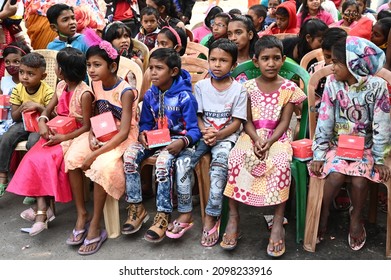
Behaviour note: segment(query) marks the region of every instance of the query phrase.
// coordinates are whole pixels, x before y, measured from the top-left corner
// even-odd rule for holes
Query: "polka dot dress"
[[[253,143],[250,137],[244,133],[240,136],[235,146],[230,152],[229,161],[228,181],[224,193],[228,197],[252,206],[267,206],[279,204],[287,200],[289,195],[289,190],[291,179],[290,163],[292,158],[292,149],[290,143],[290,131],[286,131],[269,149],[268,157],[264,160],[260,161],[253,151]],[[261,92],[256,84],[255,80],[250,80],[244,84],[250,97],[252,112],[252,119],[258,135],[263,139],[270,138],[278,124],[281,116],[282,110],[288,102],[298,104],[302,102],[306,97],[305,95],[293,82],[286,80],[276,92],[268,93]]]

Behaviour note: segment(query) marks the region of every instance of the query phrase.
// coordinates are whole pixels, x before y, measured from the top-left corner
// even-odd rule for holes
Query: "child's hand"
[[[146,137],[146,135],[143,131],[142,134],[141,132],[138,138],[138,141],[142,144],[145,149],[149,149]]]
[[[381,164],[375,164],[374,166],[375,172],[376,170],[379,174],[379,179],[383,181],[383,182],[387,182],[391,177],[391,171],[388,166]]]
[[[26,101],[28,102],[25,102],[21,105],[22,107],[21,111],[23,112],[30,111],[36,111],[37,109],[37,105],[36,103],[31,101]]]
[[[323,169],[324,162],[322,161],[317,161],[315,160],[311,162],[310,169],[312,173],[316,176],[321,176]]]
[[[38,122],[40,136],[45,139],[48,140],[49,140],[50,131],[46,123],[44,122]]]
[[[84,171],[88,170],[94,161],[95,161],[96,157],[94,153],[90,153],[85,159],[81,167],[82,170]]]
[[[169,153],[175,156],[177,156],[185,147],[185,142],[183,140],[179,139],[177,139],[167,146],[166,149]]]
[[[99,144],[97,140],[92,132],[93,131],[90,131],[89,136],[89,146],[92,151],[94,151],[100,148]]]
[[[268,152],[271,145],[271,142],[268,140],[261,140],[261,138],[258,138],[258,140],[254,142],[254,152],[257,157],[261,160],[263,160],[267,158],[268,156]]]
[[[65,139],[64,136],[65,135],[60,134],[56,134],[52,135],[52,134],[48,136],[49,141],[48,141],[41,146],[52,146],[60,143]]]
[[[205,129],[205,134],[203,136],[205,143],[210,146],[214,146],[216,144],[217,140],[217,136],[218,130],[217,130],[213,127],[209,127]]]

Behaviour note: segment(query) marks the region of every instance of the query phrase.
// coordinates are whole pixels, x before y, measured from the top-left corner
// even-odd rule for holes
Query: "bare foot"
[[[190,213],[181,213],[179,217],[175,220],[179,223],[189,223],[193,222],[192,215],[191,211]],[[173,223],[169,223],[167,230],[175,234],[179,232],[183,229],[181,226],[174,226]]]
[[[230,238],[237,236],[238,232],[239,220],[239,215],[229,215],[229,219],[225,230],[225,233],[223,237],[223,242],[227,245],[233,245],[237,242],[236,239],[237,238]]]
[[[86,225],[90,220],[90,218],[87,212],[86,213],[79,215],[78,215],[75,227],[75,231],[81,231],[86,229]],[[73,240],[76,242],[79,241],[81,239],[77,240],[77,237],[75,241],[75,239],[75,237],[72,232],[70,236],[70,239]],[[82,234],[79,234],[78,237],[82,238]]]
[[[361,248],[366,239],[366,234],[364,226],[361,221],[360,217],[360,213],[357,213],[354,208],[351,212],[350,223],[349,233],[351,242],[350,243],[351,249],[359,247]]]
[[[97,247],[99,243],[100,242],[95,242],[88,244],[82,244],[78,251],[84,253],[94,251]],[[100,229],[90,227],[86,239],[88,240],[92,240],[99,237],[100,235]]]
[[[207,215],[205,217],[205,221],[203,227],[203,232],[201,242],[202,245],[207,247],[214,246],[217,242],[219,238],[219,231],[220,221],[218,217],[215,217]]]
[[[282,255],[285,251],[285,230],[283,227],[283,218],[285,217],[278,217],[274,216],[273,226],[271,232],[267,249],[269,255],[277,257]]]

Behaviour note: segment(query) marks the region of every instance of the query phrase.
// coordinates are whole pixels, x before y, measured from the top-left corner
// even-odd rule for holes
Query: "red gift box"
[[[90,119],[91,121],[91,126],[94,134],[97,139],[98,140],[102,142],[106,142],[110,140],[114,135],[118,133],[118,130],[113,116],[111,112],[106,112],[99,115],[95,116]]]
[[[0,95],[0,108],[9,108],[11,107],[10,100],[10,96],[8,95]]]
[[[298,140],[291,142],[292,150],[293,148],[293,157],[301,161],[307,161],[312,159],[313,155],[312,147],[313,141],[309,139],[300,139],[302,140]]]
[[[56,133],[61,134],[67,134],[75,130],[76,130],[77,127],[75,118],[71,117],[60,116],[56,116],[56,117],[49,121],[47,124],[50,129]]]
[[[8,118],[8,110],[10,109],[0,109],[0,121],[7,120]]]
[[[342,159],[356,161],[360,160],[363,158],[364,150],[365,138],[360,136],[346,135],[339,135],[337,151],[336,152],[336,156],[337,156]]]
[[[40,113],[36,111],[26,111],[28,112],[23,112],[22,115],[24,125],[24,129],[27,131],[32,132],[39,132],[38,119],[40,115]]]
[[[165,128],[166,129],[160,129],[148,131],[145,131],[146,136],[148,145],[149,148],[153,148],[165,146],[171,143],[171,139],[169,129]]]

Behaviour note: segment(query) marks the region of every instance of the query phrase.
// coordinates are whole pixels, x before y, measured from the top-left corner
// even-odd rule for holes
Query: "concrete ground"
[[[161,243],[155,244],[149,243],[143,239],[144,233],[151,224],[156,211],[154,198],[145,201],[147,210],[152,217],[141,229],[138,233],[107,240],[96,254],[86,257],[78,255],[77,248],[66,245],[65,241],[72,231],[76,218],[75,208],[73,202],[66,204],[56,204],[56,219],[49,224],[49,228],[33,238],[19,230],[23,227],[30,227],[31,224],[20,218],[19,214],[28,207],[22,204],[23,198],[7,192],[0,201],[0,260],[78,260],[82,259],[95,260],[205,260],[213,259],[218,260],[270,260],[266,253],[266,247],[268,243],[269,233],[263,215],[273,214],[273,208],[256,208],[242,205],[240,209],[241,216],[240,227],[243,237],[239,240],[237,248],[233,251],[229,252],[223,250],[217,245],[211,248],[206,248],[200,245],[202,226],[199,204],[194,209],[195,226],[190,230],[179,240],[172,240],[166,237]],[[306,252],[302,247],[302,243],[298,244],[295,241],[295,221],[294,216],[287,210],[288,223],[285,227],[286,231],[286,252],[281,259],[286,260],[381,260],[385,259],[386,221],[386,214],[379,211],[377,217],[379,222],[374,225],[366,224],[367,236],[367,242],[362,250],[355,252],[350,249],[347,242],[348,228],[348,213],[333,211],[330,218],[329,231],[324,242],[317,246],[315,253]],[[122,198],[120,204],[121,224],[126,218],[126,204]],[[87,204],[89,209],[93,209],[91,199]],[[177,217],[178,212],[174,211],[173,218]]]

